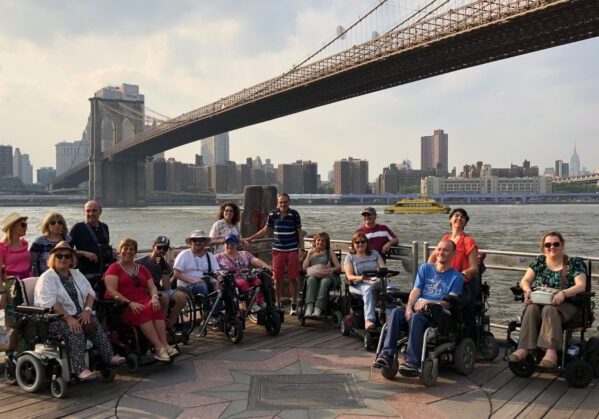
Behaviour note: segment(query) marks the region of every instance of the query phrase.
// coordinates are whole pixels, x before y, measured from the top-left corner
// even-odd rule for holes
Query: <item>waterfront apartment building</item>
[[[456,177],[450,178],[445,178],[429,176],[421,180],[421,193],[426,195],[449,194],[540,194],[553,192],[553,184],[552,179],[543,176],[516,178],[502,178],[495,176],[486,176],[475,178]]]
[[[19,148],[16,148],[14,152],[13,159],[13,177],[19,178],[24,185],[29,185],[33,184],[33,168],[30,161],[28,154],[22,154]]]
[[[437,174],[443,175],[448,173],[448,134],[441,129],[439,129],[434,131],[433,136],[425,136],[421,137],[421,170],[437,170]]]
[[[369,193],[368,182],[368,160],[356,159],[349,157],[349,158],[336,161],[334,163],[335,193],[338,194],[365,194]]]
[[[318,187],[317,162],[297,160],[296,162],[287,164],[279,164],[277,168],[277,187],[279,191],[291,194],[314,194],[318,193]]]
[[[0,178],[7,178],[13,176],[13,149],[11,145],[0,145]]]
[[[44,185],[46,185],[50,184],[55,180],[56,176],[56,170],[52,167],[42,167],[38,169],[36,174],[37,176],[37,183]]]
[[[392,194],[411,193],[419,191],[421,180],[423,177],[435,175],[435,170],[415,170],[411,169],[405,164],[391,164],[391,165],[383,169],[383,173],[378,176],[375,182],[375,192],[379,194]]]
[[[207,138],[201,140],[201,152],[203,164],[206,166],[215,165],[222,165],[229,161],[229,134],[226,132]]]

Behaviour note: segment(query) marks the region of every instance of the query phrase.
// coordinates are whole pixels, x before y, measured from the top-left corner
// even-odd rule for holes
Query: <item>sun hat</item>
[[[364,214],[371,215],[376,215],[376,211],[375,208],[371,207],[366,207],[362,210],[361,215],[366,215]]]
[[[228,243],[227,242],[235,244],[238,243],[239,239],[237,235],[233,234],[229,234],[224,236],[224,243]]]
[[[198,239],[210,239],[210,237],[206,235],[206,233],[202,230],[195,230],[190,233],[190,235],[186,238],[185,242],[189,245],[191,241],[191,239],[197,238]]]
[[[53,249],[51,249],[49,253],[52,254],[62,250],[67,250],[74,254],[77,252],[70,246],[68,242],[63,240],[63,241],[58,242]]]
[[[28,217],[16,212],[12,212],[6,216],[2,222],[2,232],[6,232],[11,228],[13,224],[22,219],[28,220]]]
[[[170,240],[165,236],[159,236],[154,240],[153,245],[153,246],[160,245],[167,246],[165,247],[170,248]]]

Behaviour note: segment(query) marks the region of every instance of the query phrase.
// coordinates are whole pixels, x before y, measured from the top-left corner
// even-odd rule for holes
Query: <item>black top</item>
[[[92,235],[85,222],[79,222],[72,227],[69,234],[76,250],[81,250],[95,253],[103,263],[105,267],[112,262],[112,255],[109,243],[109,227],[104,223],[100,222],[98,227],[90,226],[95,235],[95,239]],[[101,274],[102,270],[99,262],[95,263],[84,257],[78,257],[78,268],[84,274]],[[110,259],[107,249],[110,249]],[[104,249],[103,253],[100,248]]]
[[[151,274],[153,279],[156,286],[159,291],[164,291],[164,288],[162,282],[163,275],[169,275],[172,271],[172,269],[166,261],[162,257],[160,264],[155,264],[151,259],[149,255],[143,257],[136,260],[135,262],[145,267]]]

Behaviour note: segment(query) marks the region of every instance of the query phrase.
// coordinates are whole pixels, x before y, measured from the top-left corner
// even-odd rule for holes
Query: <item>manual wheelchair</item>
[[[387,313],[401,304],[402,299],[406,298],[407,294],[399,291],[393,286],[388,285],[388,279],[399,274],[398,270],[390,270],[386,268],[380,268],[376,271],[366,271],[362,273],[372,278],[380,279],[380,285],[374,290],[375,294],[375,302],[376,328],[372,330],[365,330],[364,304],[362,295],[354,294],[350,292],[350,286],[349,282],[345,281],[345,292],[348,308],[342,312],[348,313],[343,318],[339,325],[341,334],[347,336],[351,334],[355,334],[363,339],[364,347],[368,352],[372,350],[381,333],[382,325],[385,325]]]
[[[599,337],[595,336],[587,340],[585,336],[586,330],[591,327],[594,321],[594,315],[593,311],[594,305],[592,298],[596,294],[592,291],[591,266],[590,259],[587,263],[587,276],[585,292],[567,300],[577,305],[579,309],[574,318],[562,324],[562,346],[558,351],[558,361],[556,371],[559,375],[564,374],[565,380],[571,387],[582,388],[590,384],[593,378],[599,378]],[[520,362],[509,362],[509,367],[513,374],[520,377],[529,377],[539,368],[537,364],[543,355],[542,349],[537,349]],[[504,358],[507,362],[509,354],[517,349],[519,338],[514,336],[521,326],[520,316],[517,320],[511,321],[508,325]],[[524,294],[519,284],[510,288],[514,296],[514,301],[524,301]]]
[[[326,309],[321,317],[306,316],[306,307],[307,277],[305,271],[301,271],[301,285],[298,297],[297,317],[301,326],[305,326],[307,319],[327,321],[331,316],[334,326],[339,327],[344,317],[348,312],[347,294],[343,293],[340,276],[336,274],[333,276],[331,285],[329,289]],[[340,250],[335,250],[335,255],[341,264],[341,259],[342,255]]]
[[[64,339],[51,336],[49,332],[49,324],[55,319],[61,317],[50,309],[33,306],[33,298],[37,277],[22,279],[16,279],[12,293],[13,297],[10,323],[14,323],[17,335],[16,348],[6,353],[5,377],[10,384],[18,384],[25,392],[36,393],[48,384],[53,398],[66,398],[68,383],[80,381],[72,371],[68,345]],[[86,364],[92,371],[99,371],[102,381],[109,382],[113,381],[116,373],[114,368],[106,365],[92,347],[91,343],[88,339],[86,347]]]
[[[429,304],[424,312],[430,321],[430,325],[424,330],[420,366],[417,373],[422,383],[427,386],[434,385],[438,378],[440,365],[452,365],[458,373],[465,375],[470,374],[474,368],[476,357],[476,346],[472,339],[464,336],[463,331],[462,306],[460,297],[449,296],[444,300],[450,303],[450,311],[445,310],[440,304]],[[380,365],[376,360],[381,352],[387,331],[388,325],[387,323],[382,327],[373,367],[381,369],[381,375],[388,379],[392,379],[396,376],[399,369],[399,357],[405,357],[408,343],[408,332],[407,328],[401,331],[397,345],[397,350],[389,366]]]

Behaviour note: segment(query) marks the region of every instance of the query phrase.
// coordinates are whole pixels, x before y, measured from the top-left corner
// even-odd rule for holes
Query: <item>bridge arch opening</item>
[[[116,126],[113,120],[108,117],[103,117],[101,124],[101,150],[104,151],[110,148],[116,144]]]
[[[119,142],[126,140],[133,137],[135,134],[135,127],[133,123],[129,118],[125,117],[122,122],[121,129],[122,134],[121,138]]]

